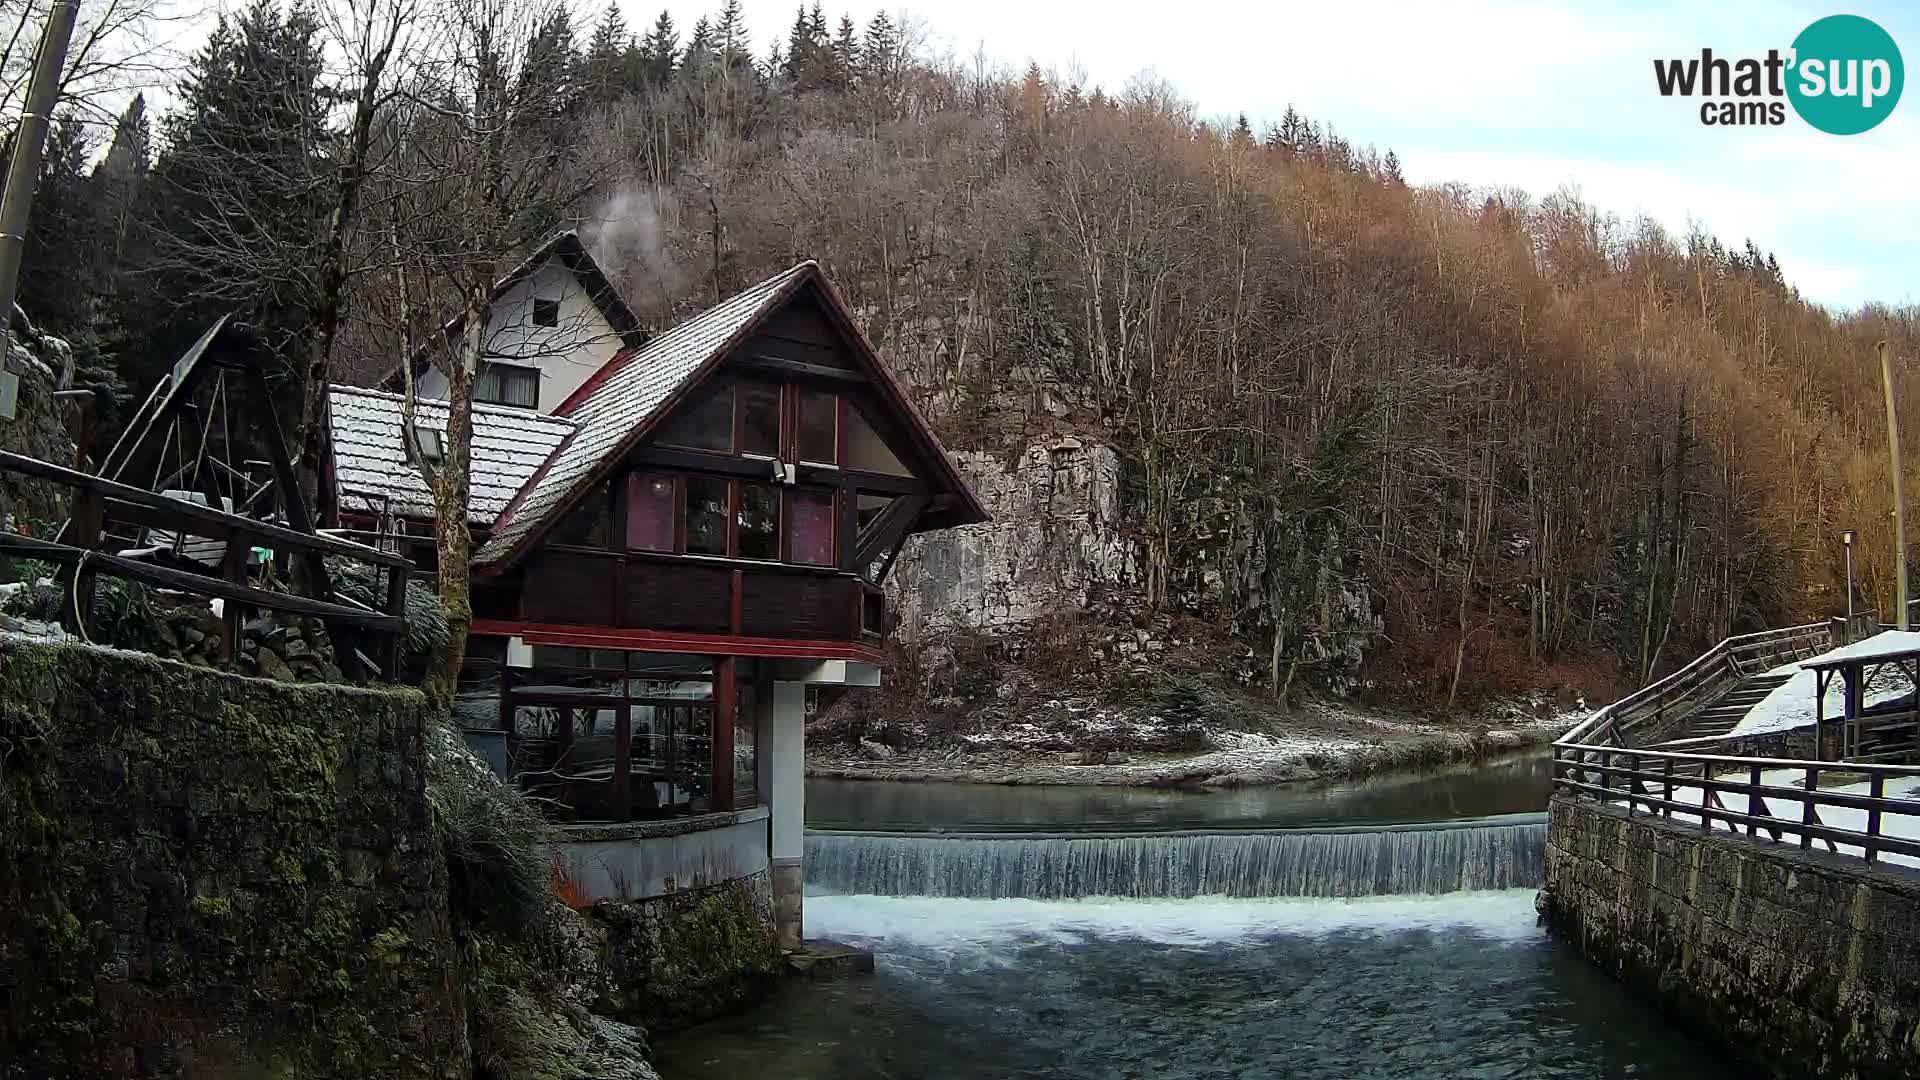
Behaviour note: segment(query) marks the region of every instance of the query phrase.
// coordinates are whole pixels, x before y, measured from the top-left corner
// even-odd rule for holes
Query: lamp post
[[[1847,606],[1847,616],[1850,629],[1854,613],[1854,586],[1852,552],[1855,536],[1855,532],[1851,529],[1843,531],[1842,538],[1845,551]]]

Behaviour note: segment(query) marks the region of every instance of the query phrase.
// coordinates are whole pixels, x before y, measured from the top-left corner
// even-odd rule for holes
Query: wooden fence
[[[1681,740],[1643,747],[1628,742],[1634,730],[1705,707],[1748,676],[1822,652],[1878,626],[1873,613],[1863,613],[1852,626],[1840,619],[1728,638],[1682,669],[1592,714],[1553,745],[1552,766],[1555,790],[1670,819],[1679,814],[1706,832],[1719,823],[1732,830],[1797,842],[1805,849],[1822,842],[1832,852],[1849,845],[1872,864],[1888,853],[1920,859],[1920,801],[1906,796],[1920,779],[1920,766],[1746,756],[1711,752],[1742,741],[1731,736]],[[1851,790],[1821,790],[1821,778],[1846,780]],[[1769,799],[1792,803],[1792,811],[1780,814]],[[1889,818],[1907,829],[1888,832]]]
[[[389,681],[398,677],[400,645],[404,632],[405,585],[413,564],[406,558],[357,543],[226,512],[13,453],[0,451],[0,470],[64,486],[73,492],[71,518],[57,541],[0,532],[0,551],[73,568],[64,578],[63,617],[73,630],[90,609],[95,574],[103,574],[223,601],[222,654],[230,662],[238,643],[242,608],[250,607],[318,618],[327,626],[339,667],[348,678],[362,677],[370,665]],[[110,520],[143,528],[160,529],[225,542],[220,576],[156,564],[106,549],[105,523]],[[334,592],[322,560],[327,555],[373,565],[376,579],[385,570],[384,610],[375,610]],[[247,558],[255,545],[287,552],[299,563],[310,596],[261,589],[248,583]],[[362,633],[378,639],[375,658],[363,657],[357,646]]]

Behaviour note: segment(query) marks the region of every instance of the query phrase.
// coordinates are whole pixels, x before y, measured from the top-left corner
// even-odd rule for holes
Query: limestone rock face
[[[1119,454],[1109,445],[1070,436],[1030,445],[1011,466],[990,453],[967,451],[952,455],[993,520],[985,524],[924,535],[910,540],[889,580],[889,600],[907,637],[957,630],[1001,633],[1023,629],[1049,615],[1073,614],[1135,584],[1138,560],[1124,528]]]

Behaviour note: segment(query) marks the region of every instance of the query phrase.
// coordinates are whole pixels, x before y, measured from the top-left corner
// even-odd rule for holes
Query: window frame
[[[483,362],[479,371],[475,373],[472,391],[474,403],[538,411],[540,404],[541,369],[536,366],[491,360]],[[532,390],[530,404],[524,404],[497,397],[485,397],[480,394],[481,380],[491,373],[500,378],[500,373],[509,373],[516,378],[524,378],[530,381]],[[503,377],[500,384],[504,390],[506,383]]]
[[[559,327],[561,302],[558,298],[548,298],[534,297],[531,302],[529,321],[531,325],[546,328],[555,328]],[[551,321],[543,320],[542,314],[551,314]]]

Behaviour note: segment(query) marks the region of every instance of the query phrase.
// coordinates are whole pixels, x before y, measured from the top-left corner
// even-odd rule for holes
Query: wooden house
[[[768,818],[776,883],[798,888],[802,704],[806,685],[877,685],[887,614],[882,582],[910,534],[986,521],[986,514],[818,266],[805,261],[659,334],[647,336],[571,232],[547,244],[499,284],[476,390],[472,507],[474,636],[460,711],[470,731],[497,733],[496,761],[528,784],[556,795],[583,820],[622,821],[701,816],[737,825]],[[332,388],[330,486],[335,519],[348,526],[385,525],[414,539],[416,560],[429,565],[436,523],[418,459],[435,462],[445,421],[444,382],[422,356],[415,369],[416,431],[404,430],[397,376],[386,389]]]

